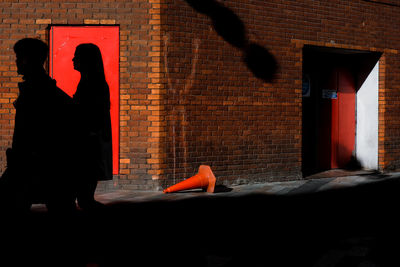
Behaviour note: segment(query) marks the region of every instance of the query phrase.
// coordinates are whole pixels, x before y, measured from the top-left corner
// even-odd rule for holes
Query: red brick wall
[[[322,46],[383,52],[380,68],[380,86],[379,165],[381,169],[400,167],[400,128],[398,123],[400,84],[398,47],[400,42],[397,28],[400,22],[397,13],[400,8],[358,0],[350,1],[285,1],[227,0],[218,2],[233,11],[244,23],[248,40],[266,47],[276,58],[279,68],[274,83],[266,83],[254,77],[243,62],[243,51],[231,45],[216,33],[209,16],[197,11],[188,4],[194,1],[176,0],[165,0],[162,11],[164,48],[166,55],[163,61],[165,72],[164,85],[166,89],[165,97],[166,121],[166,141],[165,177],[174,181],[193,175],[200,164],[210,164],[220,182],[229,183],[294,179],[301,177],[301,121],[302,47],[308,44]]]
[[[184,1],[166,1],[167,7],[163,12],[166,22],[165,32],[166,70],[166,107],[168,111],[167,124],[167,141],[170,145],[167,150],[168,178],[180,179],[192,175],[200,164],[209,164],[220,182],[231,183],[295,179],[300,177],[301,157],[301,87],[296,80],[301,79],[301,65],[296,67],[294,45],[284,39],[278,39],[278,28],[266,26],[268,18],[264,18],[268,10],[264,8],[265,3],[260,0],[259,5],[241,4],[246,1],[224,1],[225,5],[233,10],[244,23],[249,40],[270,48],[280,63],[280,73],[274,83],[266,83],[254,76],[243,62],[243,51],[227,43],[215,31],[208,16],[198,13]]]
[[[52,24],[120,24],[120,122],[120,174],[115,181],[122,186],[135,189],[152,189],[169,185],[196,173],[200,164],[210,164],[220,184],[297,179],[301,177],[301,103],[302,47],[306,44],[383,52],[380,68],[380,88],[379,163],[381,169],[400,167],[400,126],[398,122],[400,91],[399,56],[398,52],[400,19],[397,15],[400,8],[357,0],[315,1],[311,0],[295,1],[227,0],[218,2],[234,12],[245,27],[247,40],[263,46],[273,54],[278,64],[277,76],[272,83],[257,79],[243,62],[244,51],[227,43],[215,30],[210,17],[195,10],[184,0],[145,0],[59,1],[4,1],[0,3],[0,171],[5,169],[5,149],[11,145],[14,111],[12,104],[18,94],[17,83],[21,79],[16,74],[12,46],[19,39],[26,37],[39,37],[47,41],[47,25]]]

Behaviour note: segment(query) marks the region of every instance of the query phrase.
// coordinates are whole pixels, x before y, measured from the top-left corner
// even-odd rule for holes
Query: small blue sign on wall
[[[327,99],[337,99],[337,91],[335,90],[322,90],[322,98]]]

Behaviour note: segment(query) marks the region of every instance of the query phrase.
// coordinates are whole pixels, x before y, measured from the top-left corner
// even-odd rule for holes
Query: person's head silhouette
[[[104,67],[101,53],[99,48],[95,44],[89,43],[85,43],[77,46],[73,59],[74,69],[80,72],[83,77],[93,78],[105,80]]]
[[[43,65],[47,59],[48,53],[48,46],[42,41],[38,39],[30,38],[25,38],[18,41],[14,46],[14,51],[16,55],[16,62],[18,75],[19,74],[26,76],[32,75],[38,72],[43,70]]]

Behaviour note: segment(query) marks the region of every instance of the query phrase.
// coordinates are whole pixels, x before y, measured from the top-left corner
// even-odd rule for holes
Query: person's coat
[[[83,159],[79,172],[84,175],[89,176],[97,180],[108,180],[112,179],[112,140],[110,108],[110,96],[108,84],[95,79],[89,81],[82,78],[73,97],[77,112],[77,117],[78,133],[80,141]]]
[[[72,130],[72,119],[71,115],[73,108],[72,98],[57,87],[56,81],[52,79],[42,70],[23,82],[19,83],[19,95],[14,104],[16,111],[12,147],[7,150],[7,170],[2,174],[1,182],[3,189],[9,191],[9,197],[21,202],[31,203],[47,201],[50,195],[59,194],[60,190],[66,190],[72,182],[73,176],[70,167],[73,163],[73,146],[74,142]]]

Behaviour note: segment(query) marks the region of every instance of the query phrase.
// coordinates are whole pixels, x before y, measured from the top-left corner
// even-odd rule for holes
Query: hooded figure
[[[73,60],[74,69],[80,72],[81,78],[76,91],[72,99],[77,107],[78,117],[78,132],[81,153],[77,155],[80,159],[78,174],[77,198],[79,206],[84,209],[89,209],[100,204],[94,200],[94,195],[98,180],[108,180],[112,179],[112,141],[110,109],[110,96],[109,87],[105,78],[102,56],[100,50],[96,45],[90,43],[77,45]]]

